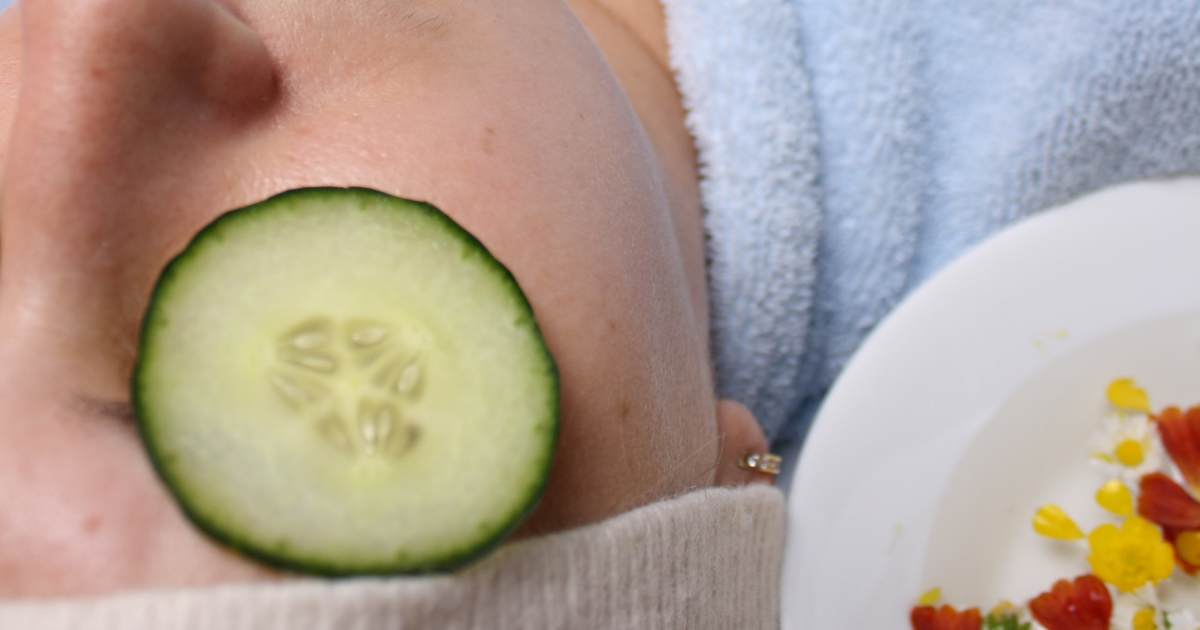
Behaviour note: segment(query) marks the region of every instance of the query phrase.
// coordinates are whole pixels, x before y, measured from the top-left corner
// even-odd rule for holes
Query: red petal
[[[914,608],[911,613],[910,620],[914,630],[977,630],[981,629],[982,619],[980,612],[977,608],[969,608],[960,612],[948,605],[943,605],[940,609],[936,609],[932,606],[919,606]]]
[[[1200,485],[1200,406],[1188,408],[1184,413],[1178,407],[1167,407],[1155,418],[1165,448],[1189,485],[1195,487]]]
[[[1048,630],[1108,630],[1112,611],[1112,601],[1107,589],[1101,580],[1090,574],[1077,577],[1073,583],[1064,579],[1055,582],[1050,591],[1042,593],[1029,602],[1030,610],[1034,618]]]
[[[1165,527],[1181,530],[1193,530],[1200,529],[1200,503],[1193,498],[1190,493],[1173,480],[1162,473],[1155,472],[1143,476],[1139,482],[1140,491],[1138,499],[1138,513],[1148,520]]]
[[[1164,537],[1175,549],[1176,564],[1188,574],[1194,577],[1200,569],[1200,565],[1194,565],[1185,560],[1175,547],[1175,540],[1178,535],[1189,530],[1183,529],[1179,529],[1162,526]]]

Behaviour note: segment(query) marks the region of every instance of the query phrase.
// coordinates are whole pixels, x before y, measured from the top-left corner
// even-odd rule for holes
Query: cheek
[[[146,564],[146,541],[158,535],[163,521],[157,489],[149,481],[136,446],[136,437],[128,431],[122,436],[115,426],[98,427],[96,422],[66,421],[52,409],[30,409],[11,404],[9,397],[0,412],[9,417],[20,415],[40,427],[36,432],[20,431],[23,426],[5,422],[0,440],[4,469],[0,477],[0,500],[5,505],[0,520],[0,560],[6,568],[0,589],[12,595],[29,595],[41,592],[91,591],[128,583],[139,565]]]
[[[0,597],[36,596],[97,593],[139,586],[199,584],[268,575],[263,570],[229,554],[198,535],[165,494],[143,454],[134,426],[117,419],[83,413],[85,403],[67,398],[61,386],[70,376],[39,368],[34,360],[16,362],[8,355],[0,371],[0,504]]]
[[[513,271],[530,299],[562,375],[563,425],[550,484],[542,504],[525,529],[526,533],[551,531],[587,524],[690,488],[710,485],[718,446],[705,328],[693,309],[689,280],[663,185],[651,150],[624,106],[610,105],[602,113],[589,111],[598,98],[557,109],[577,113],[527,130],[518,116],[457,130],[460,167],[473,174],[469,186],[444,180],[437,202],[478,237]]]
[[[703,338],[687,326],[691,320],[682,286],[678,281],[648,280],[645,272],[625,276],[577,271],[572,294],[560,287],[554,309],[546,309],[543,325],[562,374],[562,420],[560,438],[546,496],[529,526],[530,531],[544,532],[587,524],[692,488],[711,485],[720,442],[717,433],[712,390]],[[664,288],[651,295],[658,299],[655,308],[643,288],[656,282]]]

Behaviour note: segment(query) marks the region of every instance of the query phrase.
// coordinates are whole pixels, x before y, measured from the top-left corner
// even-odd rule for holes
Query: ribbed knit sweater
[[[646,506],[591,526],[505,545],[484,561],[448,576],[323,580],[306,579],[202,588],[128,592],[94,598],[19,601],[0,604],[0,628],[30,630],[73,629],[106,630],[329,630],[474,629],[504,630],[595,629],[763,630],[778,628],[780,564],[784,539],[784,502],[780,491],[762,485],[735,489],[705,489]]]

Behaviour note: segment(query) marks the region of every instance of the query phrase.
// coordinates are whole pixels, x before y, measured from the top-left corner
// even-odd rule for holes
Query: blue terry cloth
[[[797,15],[787,0],[736,2],[698,0],[665,3],[673,62],[700,157],[701,186],[709,248],[713,347],[720,391],[753,407],[768,428],[778,427],[802,385],[799,375],[816,276],[813,263],[820,212],[814,186],[818,170],[817,144],[807,77],[801,68]]]
[[[710,279],[714,351],[720,393],[748,404],[771,436],[804,431],[794,423],[822,396],[867,333],[910,290],[982,238],[1020,218],[1104,186],[1130,180],[1200,172],[1200,2],[1146,0],[665,0],[672,57],[700,154],[711,262]]]

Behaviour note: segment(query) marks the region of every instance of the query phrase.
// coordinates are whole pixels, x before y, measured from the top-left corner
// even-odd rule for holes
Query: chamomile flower
[[[1200,629],[1200,624],[1190,610],[1181,610],[1183,611],[1169,612],[1165,613],[1166,619],[1168,623],[1164,625],[1172,630],[1196,630]]]
[[[1147,584],[1130,592],[1124,592],[1117,590],[1113,599],[1113,610],[1111,620],[1111,630],[1162,630],[1168,627],[1164,617],[1165,613],[1161,608],[1156,590],[1153,585]]]
[[[1136,487],[1138,479],[1144,474],[1161,469],[1164,463],[1164,451],[1158,432],[1154,430],[1151,420],[1146,413],[1119,410],[1107,417],[1093,440],[1090,450],[1092,459],[1106,468],[1110,476],[1121,480],[1131,487]]]

